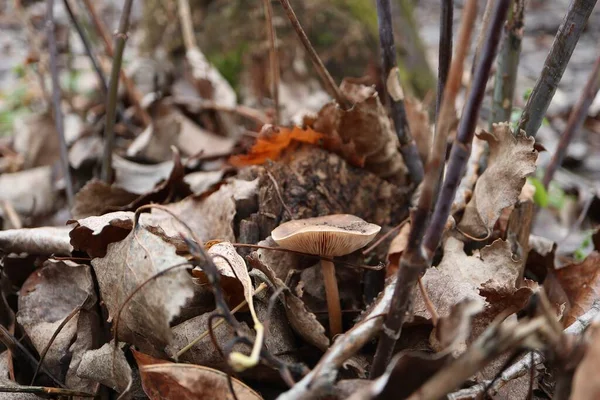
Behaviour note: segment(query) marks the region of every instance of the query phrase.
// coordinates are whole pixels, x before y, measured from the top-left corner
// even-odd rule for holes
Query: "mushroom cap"
[[[369,223],[356,216],[345,214],[335,214],[320,217],[289,221],[280,225],[271,232],[272,239],[280,246],[287,249],[317,255],[335,257],[349,254],[363,247],[370,242],[381,229],[378,225]]]

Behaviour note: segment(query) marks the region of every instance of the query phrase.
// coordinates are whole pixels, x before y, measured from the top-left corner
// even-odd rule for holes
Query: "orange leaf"
[[[291,129],[279,127],[277,133],[267,136],[258,138],[256,142],[250,150],[249,154],[245,155],[232,156],[229,161],[232,165],[240,167],[250,165],[261,165],[269,159],[273,160],[277,160],[282,152],[294,142],[299,142],[311,144],[316,144],[322,139],[324,135],[309,128],[306,130],[296,127]]]

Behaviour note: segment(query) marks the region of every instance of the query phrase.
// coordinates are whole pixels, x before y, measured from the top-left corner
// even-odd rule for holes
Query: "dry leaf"
[[[381,103],[376,90],[372,87],[356,84],[345,78],[341,85],[340,89],[345,97],[353,104],[352,108],[346,111],[337,106],[335,102],[326,104],[321,110],[313,126],[316,131],[321,132],[327,136],[340,136],[344,143],[352,143],[356,151],[356,157],[363,159],[365,168],[382,178],[391,180],[400,185],[405,182],[406,168],[399,150],[399,142],[386,111]]]
[[[90,350],[84,353],[80,364],[77,370],[77,376],[84,379],[89,379],[100,383],[121,393],[127,388],[132,379],[132,371],[128,363],[122,350],[119,348],[115,351],[113,342],[104,344],[101,348],[94,350]]]
[[[432,143],[433,134],[431,125],[429,119],[429,115],[422,103],[415,99],[408,97],[404,101],[406,116],[410,129],[411,134],[415,141],[420,157],[424,165],[427,161]],[[398,83],[398,78],[394,80]]]
[[[191,190],[194,195],[200,195],[206,192],[213,186],[220,182],[225,174],[225,170],[217,170],[215,171],[201,171],[195,172],[188,174],[184,177],[184,182],[188,184]]]
[[[262,262],[260,256],[257,252],[253,252],[246,258],[252,267],[257,269],[264,273],[274,286],[278,289],[283,289],[284,305],[287,317],[293,329],[297,333],[309,343],[325,352],[329,346],[329,340],[325,333],[325,329],[318,321],[315,315],[308,310],[302,300],[293,294],[281,279],[279,279],[270,267]]]
[[[268,160],[275,160],[279,159],[281,153],[295,142],[314,144],[318,143],[323,137],[323,135],[309,128],[305,130],[295,127],[291,130],[286,128],[281,127],[265,135],[264,127],[260,135],[251,149],[248,155],[244,155],[232,156],[229,161],[232,165],[240,167],[250,165],[258,165],[263,164]]]
[[[124,189],[109,185],[102,181],[97,179],[92,179],[83,186],[75,196],[74,205],[72,211],[73,218],[78,219],[100,215],[110,210],[118,209],[131,203],[139,196]]]
[[[590,326],[585,334],[588,345],[584,356],[577,368],[573,377],[572,390],[570,399],[575,400],[594,400],[600,398],[600,382],[598,379],[598,372],[600,369],[600,324],[597,320]]]
[[[210,398],[215,399],[234,399],[230,391],[226,374],[218,370],[200,366],[187,364],[164,363],[139,366],[144,390],[151,400],[186,400]],[[231,378],[236,397],[240,400],[262,400],[261,396],[236,378]]]
[[[54,175],[52,167],[48,166],[44,166],[14,173],[6,173],[0,175],[0,200],[4,200],[9,201],[20,215],[27,216],[40,216],[47,215],[54,211],[58,197],[57,192],[54,187]]]
[[[196,86],[199,90],[200,94],[205,98],[212,98],[217,104],[228,107],[234,107],[237,103],[237,97],[234,90],[228,82],[212,64],[210,64],[204,55],[197,47],[189,49],[186,53],[186,58],[192,69],[193,76],[196,81]],[[209,90],[202,90],[205,88]]]
[[[0,231],[0,249],[5,253],[26,253],[34,255],[70,255],[72,250],[69,237],[70,227],[43,227],[41,228],[31,228],[15,229]]]
[[[447,354],[451,354],[455,359],[466,350],[468,341],[472,333],[472,329],[471,322],[474,316],[483,310],[483,304],[480,302],[476,302],[466,299],[453,306],[448,317],[440,319],[432,332],[431,337],[432,346],[438,353],[443,351]]]
[[[492,133],[483,132],[479,134],[479,138],[486,140],[490,148],[490,154],[487,168],[477,181],[472,198],[467,205],[462,219],[458,226],[460,230],[473,237],[485,237],[491,232],[503,209],[515,204],[528,176],[536,170],[537,151],[533,147],[535,140],[527,136],[523,130],[515,137],[507,123],[495,124]]]
[[[108,244],[123,240],[129,233],[133,227],[133,223],[134,213],[120,211],[98,216],[94,216],[78,220],[73,220],[67,221],[68,224],[75,223],[75,225],[70,232],[71,244],[75,250],[85,251],[92,258],[105,256]]]
[[[31,340],[37,351],[41,354],[58,327],[71,312],[85,302],[85,307],[89,309],[95,304],[96,300],[90,267],[68,261],[62,262],[53,262],[47,261],[44,267],[32,273],[22,287],[20,292],[17,319]],[[46,356],[44,364],[55,376],[63,378],[71,359],[69,349],[77,334],[78,317],[74,316],[64,327],[55,339]]]
[[[14,123],[14,129],[15,135],[13,144],[15,151],[23,155],[24,162],[23,169],[29,169],[42,166],[51,166],[60,158],[59,137],[56,131],[54,119],[49,113],[30,114],[16,119]]]
[[[143,195],[153,190],[157,184],[168,179],[175,167],[175,162],[172,160],[162,162],[158,164],[141,164],[130,161],[115,155],[113,158],[113,167],[115,170],[115,179],[114,186],[138,195]]]
[[[422,279],[423,284],[440,317],[448,317],[453,306],[466,299],[485,304],[485,299],[479,292],[485,286],[487,291],[502,294],[513,294],[517,289],[516,285],[519,274],[521,263],[512,259],[510,246],[508,242],[499,239],[470,256],[463,251],[464,243],[453,237],[449,237],[444,244],[444,255],[439,265],[428,269]],[[414,311],[415,316],[429,319],[430,317],[420,293],[416,293]]]
[[[593,303],[600,298],[600,253],[593,251],[583,262],[569,264],[555,270],[550,270],[544,285],[552,295],[553,300],[557,298],[554,293],[562,289],[566,298],[567,306],[565,310],[565,316],[562,324],[567,327],[573,323],[577,318],[589,310]]]
[[[390,244],[388,252],[388,259],[389,263],[386,269],[386,278],[396,274],[400,263],[400,259],[408,244],[408,238],[410,231],[411,223],[406,223],[400,230],[394,238]]]
[[[142,227],[137,227],[123,241],[109,244],[106,257],[93,259],[92,264],[97,277],[102,298],[112,318],[116,318],[118,312],[123,303],[134,290],[152,276],[174,265],[186,263],[186,259],[177,255],[174,247]],[[189,275],[184,268],[178,268],[148,283],[122,311],[119,324],[119,338],[136,345],[145,352],[161,351],[169,342],[171,337],[169,322],[179,313],[180,309],[193,294],[193,285]]]
[[[245,299],[251,305],[254,289],[244,259],[238,254],[234,246],[229,242],[220,242],[210,247],[207,252],[211,257],[220,274],[221,279],[220,283],[223,289],[228,305],[232,308],[238,305]],[[199,280],[200,284],[208,284],[209,280],[200,267],[195,267],[192,273]]]

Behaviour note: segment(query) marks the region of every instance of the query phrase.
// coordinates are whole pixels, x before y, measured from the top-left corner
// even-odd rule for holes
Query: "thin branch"
[[[56,37],[53,12],[54,6],[54,0],[47,0],[46,32],[48,41],[48,46],[50,54],[50,66],[52,82],[52,100],[54,111],[54,119],[57,133],[59,137],[60,149],[60,154],[66,187],[67,200],[70,208],[73,206],[74,198],[74,193],[71,175],[69,165],[67,144],[64,135],[64,125],[63,116],[61,108],[61,92],[58,69]]]
[[[394,40],[391,10],[391,0],[377,0],[377,9],[379,32],[385,87],[391,110],[391,117],[393,121],[396,134],[400,143],[400,151],[408,170],[412,184],[418,185],[423,179],[423,166],[414,140],[411,135],[409,126],[406,115],[403,93],[399,89],[399,70],[397,64],[397,60],[396,49]]]
[[[436,127],[434,142],[426,167],[426,172],[417,208],[411,214],[411,227],[406,251],[402,255],[397,275],[397,283],[389,312],[379,341],[371,371],[371,378],[379,377],[385,370],[392,356],[394,346],[400,335],[406,312],[416,284],[421,274],[428,267],[428,261],[422,250],[422,241],[433,200],[434,193],[440,176],[444,160],[447,137],[455,111],[455,99],[460,88],[464,62],[471,40],[472,31],[477,11],[477,1],[471,0],[465,4],[457,45],[456,53],[452,60]]]
[[[472,73],[474,74],[476,68],[485,42],[486,34],[488,30],[493,9],[494,0],[487,0],[483,15],[481,19],[481,23],[476,46],[472,64],[471,69]]]
[[[191,15],[191,11],[188,0],[178,0],[178,8],[185,48],[189,50],[197,47],[197,44],[195,36],[193,27],[193,23]]]
[[[127,95],[133,106],[137,117],[143,124],[144,126],[148,126],[152,121],[149,115],[141,106],[141,96],[133,83],[122,69],[119,73],[120,78],[124,85]],[[97,15],[94,4],[91,0],[83,0],[89,13],[93,23],[104,44],[106,54],[110,57],[114,59],[114,50],[111,38],[106,27],[99,16]]]
[[[131,11],[133,0],[126,0],[124,6],[115,40],[115,52],[112,67],[109,90],[107,98],[106,113],[106,119],[104,139],[105,141],[102,168],[102,180],[109,184],[112,182],[113,173],[112,168],[112,155],[114,147],[115,136],[114,129],[118,96],[119,75],[121,71],[122,58],[127,38],[127,33],[129,26],[129,18]]]
[[[511,0],[496,0],[494,9],[479,63],[475,71],[473,83],[465,104],[464,110],[457,131],[457,138],[450,155],[446,177],[442,187],[440,195],[437,200],[435,209],[423,243],[429,258],[435,252],[443,233],[443,228],[447,221],[455,194],[464,173],[464,168],[470,155],[476,125],[491,67],[496,54],[497,47],[502,31],[502,29]]]
[[[348,108],[349,105],[347,100],[343,95],[310,42],[297,17],[288,0],[279,0],[298,37],[308,54],[323,84],[326,91],[335,99],[338,104],[344,108]]]
[[[279,125],[279,116],[280,112],[279,107],[279,89],[280,75],[279,62],[277,50],[275,29],[273,23],[273,13],[271,0],[263,0],[263,3],[265,15],[265,21],[269,44],[269,57],[270,61],[271,83],[272,88],[271,90],[275,109],[274,124]]]
[[[71,6],[69,0],[63,0],[65,7],[73,25],[75,28],[83,44],[86,53],[91,63],[93,68],[96,73],[98,80],[100,84],[100,88],[105,95],[108,90],[108,84],[105,77],[104,73],[100,67],[98,62],[92,50],[92,46],[88,38],[83,29],[79,23],[77,18],[73,11]]]
[[[568,121],[555,152],[551,160],[546,169],[543,181],[544,186],[547,188],[555,172],[562,162],[566,153],[569,144],[575,133],[580,130],[587,116],[589,108],[596,96],[600,88],[600,55],[596,61],[587,81],[579,98],[569,117]]]
[[[510,121],[521,49],[521,44],[523,36],[524,22],[525,0],[514,0],[509,18],[505,27],[505,31],[504,40],[499,53],[497,61],[497,68],[495,76],[494,89],[492,108],[492,118],[490,119],[489,128],[491,131],[493,123]]]
[[[12,386],[0,385],[0,393],[28,393],[35,394],[44,395],[44,397],[49,396],[53,398],[57,396],[62,397],[72,398],[79,397],[96,397],[96,394],[88,393],[75,390],[51,387],[31,386],[24,386],[18,385]]]
[[[441,0],[440,27],[438,58],[438,82],[436,104],[436,119],[440,112],[444,89],[446,84],[452,57],[452,49],[453,43],[452,39],[453,31],[453,14],[454,0]]]
[[[596,3],[596,0],[573,0],[557,33],[551,48],[544,63],[543,68],[523,111],[519,124],[519,129],[523,129],[527,135],[535,137],[557,88],[568,63],[579,39],[587,24],[588,19]]]

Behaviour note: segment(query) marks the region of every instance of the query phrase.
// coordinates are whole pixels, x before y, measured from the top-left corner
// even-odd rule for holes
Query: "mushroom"
[[[380,230],[380,226],[366,222],[360,218],[349,214],[335,214],[326,216],[289,221],[280,225],[271,232],[272,239],[280,246],[287,249],[325,257],[331,257],[347,255],[363,247],[371,241]],[[324,280],[329,319],[330,336],[333,337],[342,332],[342,315],[337,282],[333,261],[322,259],[321,264]]]

